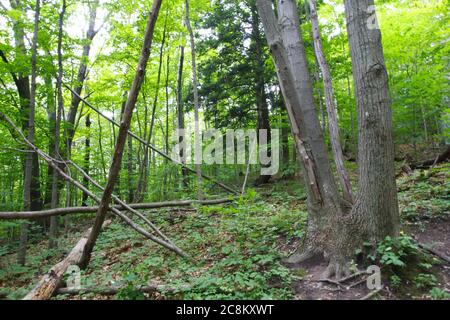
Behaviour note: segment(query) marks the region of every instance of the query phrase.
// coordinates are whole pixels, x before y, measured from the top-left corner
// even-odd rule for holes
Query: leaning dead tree
[[[179,248],[175,245],[164,235],[149,221],[141,214],[123,202],[119,204],[126,210],[131,212],[143,220],[143,222],[156,232],[161,238],[155,236],[144,229],[115,207],[110,207],[108,203],[108,208],[117,216],[123,220],[126,224],[145,237],[168,249],[185,258],[188,256]],[[10,118],[0,111],[0,119],[4,119],[14,130],[15,133],[36,153],[55,170],[56,170],[61,177],[72,184],[93,199],[96,203],[100,204],[102,200],[83,185],[74,179],[60,168],[61,161],[56,160],[52,158],[29,141],[17,126],[13,122]]]
[[[101,199],[94,224],[83,251],[80,261],[80,266],[85,268],[88,264],[97,239],[101,231],[102,224],[105,220],[111,198],[119,173],[121,165],[123,153],[133,113],[144,78],[150,54],[152,43],[154,30],[161,5],[162,0],[154,0],[147,24],[142,48],[135,76],[124,110],[113,157],[106,186]]]
[[[101,200],[94,194],[62,170],[59,166],[61,162],[52,158],[45,153],[30,142],[21,131],[4,113],[0,111],[0,118],[6,121],[20,138],[22,138],[29,148],[36,153],[54,169],[57,171],[60,176],[71,183],[90,197],[100,205]],[[150,222],[145,218],[143,219],[145,223],[149,225],[160,237],[155,236],[147,231],[121,212],[117,208],[111,207],[111,211],[125,222],[129,226],[142,235],[160,245],[187,259],[187,255],[175,245]],[[35,292],[39,297],[35,299],[45,299],[50,298],[53,293],[57,288],[60,279],[65,272],[64,265],[67,269],[68,263],[63,262],[59,265],[57,265],[57,273],[50,271],[50,279],[53,284],[48,289],[48,283],[50,280],[41,281],[38,286],[45,286],[46,289],[35,288]],[[142,219],[142,215],[141,215],[124,203],[121,203],[121,206],[135,214]],[[77,259],[70,258],[70,261],[76,261],[76,264],[81,264],[81,258],[78,258],[79,253],[76,253]],[[75,248],[77,252],[84,249],[87,242],[83,242],[82,248]],[[49,277],[47,274],[44,278]],[[92,231],[91,227],[89,235]]]

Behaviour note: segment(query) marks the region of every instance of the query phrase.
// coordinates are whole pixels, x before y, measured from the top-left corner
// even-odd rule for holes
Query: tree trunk
[[[91,2],[89,2],[89,23],[88,30],[86,36],[84,40],[83,52],[81,58],[76,83],[74,90],[80,96],[83,89],[84,82],[86,78],[87,70],[92,42],[97,32],[95,30],[95,24],[99,2],[98,0],[94,0]],[[75,132],[75,122],[80,102],[81,101],[77,95],[73,94],[72,96],[71,103],[67,117],[67,126],[68,124],[67,133],[67,140],[66,153],[70,155],[72,144]]]
[[[34,31],[32,45],[31,72],[31,85],[29,105],[28,132],[28,140],[32,143],[34,143],[35,137],[35,117],[36,95],[36,91],[37,83],[36,85],[37,69],[37,52],[38,32],[40,16],[40,0],[36,0],[35,7],[35,12]],[[26,156],[24,186],[24,210],[32,210],[32,196],[31,198],[32,190],[32,180],[35,178],[33,174],[34,152],[30,149]],[[21,227],[20,242],[18,256],[18,263],[25,266],[28,237],[29,222],[24,222]]]
[[[94,247],[107,213],[112,194],[121,165],[122,157],[125,143],[132,116],[143,81],[150,53],[153,37],[154,29],[160,8],[162,0],[154,0],[148,21],[145,33],[144,41],[141,54],[137,68],[135,78],[129,94],[119,132],[107,183],[103,193],[92,231],[89,236],[80,261],[81,267],[86,267],[89,262],[92,251]]]
[[[359,146],[358,150],[359,168],[359,176],[358,195],[350,214],[340,219],[336,219],[337,223],[333,236],[334,240],[330,245],[330,263],[326,275],[340,274],[343,270],[347,270],[346,264],[354,254],[354,250],[361,247],[365,241],[374,244],[388,236],[398,236],[400,224],[394,166],[394,152],[391,103],[388,85],[388,76],[385,64],[379,28],[368,24],[375,16],[373,0],[345,0],[345,8],[354,79],[358,113],[359,133]]]
[[[297,6],[293,0],[280,0],[278,7],[279,24],[275,17],[270,0],[257,0],[257,5],[276,67],[279,80],[288,112],[299,161],[302,168],[308,195],[308,206],[309,216],[307,236],[300,251],[289,259],[289,262],[296,262],[312,256],[313,254],[326,252],[330,230],[333,225],[329,220],[336,214],[341,215],[344,209],[335,184],[328,159],[325,143],[314,103],[311,79],[309,74],[304,46],[299,29],[299,18],[297,12]]]
[[[263,42],[259,27],[260,22],[254,0],[251,3],[252,31],[251,38],[252,42],[252,46],[251,50],[254,55],[253,59],[255,75],[255,84],[254,88],[255,92],[257,111],[258,116],[257,119],[257,127],[259,133],[262,130],[267,130],[267,145],[270,146],[271,141],[271,137],[269,115],[269,111],[267,102],[267,98],[265,90],[264,69]],[[254,184],[257,185],[267,183],[271,177],[270,175],[260,175]],[[270,158],[270,148],[268,151],[268,155]]]
[[[328,113],[330,138],[332,148],[337,172],[344,198],[351,203],[354,201],[348,174],[344,164],[344,160],[341,143],[334,95],[330,70],[324,54],[320,32],[318,17],[317,13],[316,0],[309,0],[313,35],[314,47],[317,60],[318,63],[322,72],[325,94],[326,108]]]
[[[90,154],[91,146],[90,133],[91,123],[90,116],[88,113],[86,116],[85,125],[87,132],[85,140],[85,145],[84,166],[84,171],[88,174],[89,174],[90,168]],[[85,193],[83,193],[82,200],[82,206],[87,206],[88,195]],[[89,181],[85,178],[84,177],[83,182],[84,186],[88,189],[89,189]]]
[[[159,57],[159,63],[157,75],[157,79],[156,90],[153,102],[150,127],[149,132],[147,139],[147,144],[144,148],[144,159],[143,164],[141,168],[135,197],[134,202],[141,202],[146,194],[148,186],[148,178],[149,156],[150,151],[148,146],[153,138],[153,132],[155,123],[156,111],[157,106],[159,97],[159,91],[163,61],[164,48],[165,44],[167,24],[167,16],[166,16],[161,44],[160,48]]]
[[[63,26],[66,7],[66,1],[63,0],[61,11],[59,17],[58,48],[58,63],[57,86],[57,104],[58,104],[55,124],[54,137],[54,154],[56,159],[60,159],[60,127],[62,115],[64,108],[64,104],[62,88],[63,67],[62,58],[62,48]],[[51,208],[53,209],[58,207],[59,201],[59,178],[57,170],[52,170],[53,175],[52,178],[52,189]],[[57,246],[58,221],[56,217],[51,217],[50,221],[49,240],[49,247],[53,248]]]
[[[182,99],[183,95],[182,88],[183,90],[183,79],[184,57],[184,50],[185,50],[184,46],[180,46],[180,54],[178,67],[177,90],[177,108],[178,130],[184,130],[185,128],[184,111],[184,107]],[[188,188],[189,184],[188,179],[188,173],[185,168],[181,168],[182,176],[182,183],[185,188]],[[179,154],[181,162],[185,165],[184,156],[184,150],[180,148],[180,154]],[[180,137],[179,142],[181,145],[183,137]]]
[[[195,142],[194,151],[195,167],[197,178],[197,188],[198,198],[200,201],[203,197],[202,184],[202,174],[201,170],[202,154],[202,146],[200,141],[201,137],[199,117],[199,103],[198,84],[197,75],[196,56],[195,39],[192,27],[190,21],[190,13],[189,4],[190,0],[186,0],[186,25],[188,29],[190,37],[190,41],[192,65],[193,88],[194,98],[194,110],[195,132],[194,131]]]

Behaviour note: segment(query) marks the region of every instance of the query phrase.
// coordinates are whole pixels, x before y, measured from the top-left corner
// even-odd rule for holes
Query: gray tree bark
[[[277,69],[278,76],[287,107],[300,163],[303,168],[308,194],[308,207],[309,217],[307,234],[303,248],[287,262],[298,262],[310,257],[316,253],[324,254],[329,260],[329,265],[323,276],[329,277],[335,274],[338,278],[349,273],[348,264],[357,249],[366,241],[378,241],[389,235],[395,236],[398,232],[399,223],[393,162],[392,122],[386,70],[382,51],[380,30],[368,30],[367,21],[370,15],[369,8],[374,2],[369,0],[346,0],[347,19],[358,106],[360,141],[359,155],[360,163],[360,179],[358,196],[353,206],[339,197],[331,172],[326,153],[325,145],[313,101],[312,90],[303,43],[299,29],[297,10],[294,0],[278,0],[278,23],[275,17],[270,0],[257,0],[258,9],[264,25],[266,35]]]
[[[57,108],[54,135],[54,155],[56,159],[60,159],[60,128],[62,115],[64,107],[64,104],[62,88],[63,66],[62,59],[62,43],[64,19],[66,8],[66,1],[62,0],[62,5],[59,17],[58,46],[57,44],[58,58],[57,90]],[[52,187],[51,208],[53,209],[58,207],[59,201],[59,184],[58,173],[56,170],[52,170]],[[49,247],[53,248],[57,246],[57,242],[58,222],[57,217],[50,217],[49,243]]]
[[[329,121],[328,121],[331,145],[332,147],[336,169],[339,180],[342,190],[344,198],[351,203],[354,201],[347,169],[345,168],[342,148],[340,138],[339,128],[332,81],[330,70],[324,54],[323,49],[317,12],[316,0],[309,0],[313,35],[313,39],[316,58],[322,72],[324,86],[326,107]]]

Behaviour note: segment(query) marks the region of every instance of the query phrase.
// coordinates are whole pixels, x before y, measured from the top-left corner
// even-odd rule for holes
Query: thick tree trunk
[[[313,99],[313,89],[308,69],[304,47],[299,28],[299,18],[297,12],[297,6],[293,0],[280,0],[278,7],[279,24],[275,17],[270,0],[257,0],[257,5],[276,67],[279,80],[288,112],[299,161],[304,173],[305,184],[308,194],[308,206],[309,216],[307,236],[300,252],[292,257],[289,261],[294,262],[309,257],[315,253],[321,253],[325,251],[332,224],[329,220],[333,217],[333,213],[342,214],[343,208],[331,171],[323,136]]]
[[[374,245],[388,236],[398,236],[400,224],[394,166],[394,151],[392,121],[391,101],[389,95],[388,76],[385,64],[381,40],[381,33],[378,27],[370,24],[376,19],[373,0],[345,0],[346,16],[352,62],[358,112],[359,132],[359,146],[358,150],[359,170],[359,177],[358,194],[354,205],[349,215],[338,220],[334,233],[334,240],[330,245],[330,265],[325,275],[330,276],[334,274],[339,277],[343,270],[347,270],[347,263],[354,254],[355,249],[362,247],[364,242],[369,242]]]
[[[81,267],[86,267],[89,262],[91,254],[101,230],[102,225],[105,219],[111,199],[112,194],[121,165],[123,152],[132,116],[143,81],[150,53],[153,37],[154,29],[160,8],[162,0],[154,0],[147,24],[141,55],[138,64],[134,81],[130,91],[124,112],[122,121],[119,132],[107,183],[101,199],[99,209],[91,232],[84,248],[80,263]]]
[[[373,0],[345,0],[348,29],[358,107],[359,127],[359,146],[360,174],[359,191],[355,204],[351,207],[338,196],[332,177],[326,154],[325,146],[313,102],[311,85],[307,71],[307,64],[298,24],[297,9],[294,0],[279,0],[279,25],[276,21],[270,0],[258,0],[258,7],[277,69],[278,75],[287,106],[298,153],[304,170],[308,194],[308,207],[309,215],[308,232],[302,254],[292,256],[289,262],[297,262],[309,257],[311,252],[321,252],[331,261],[323,276],[335,275],[339,277],[348,272],[348,262],[353,256],[356,248],[360,248],[366,241],[376,242],[388,235],[394,236],[398,234],[399,220],[394,171],[394,155],[392,133],[392,125],[387,76],[381,43],[381,32],[377,29],[369,30],[367,22],[373,12],[368,11],[373,7]]]
[[[331,75],[323,50],[316,5],[316,0],[309,0],[313,35],[314,47],[317,61],[321,69],[325,91],[325,97],[329,128],[330,137],[337,173],[344,197],[348,202],[352,203],[354,201],[349,178],[347,170],[344,164],[344,160],[340,138],[339,128]]]

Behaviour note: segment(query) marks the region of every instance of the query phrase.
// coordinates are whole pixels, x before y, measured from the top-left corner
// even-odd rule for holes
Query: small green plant
[[[406,259],[411,256],[417,255],[419,247],[413,242],[412,238],[406,235],[401,235],[399,238],[395,238],[388,236],[378,245],[377,249],[377,253],[381,264],[388,266],[405,267],[406,265]],[[376,257],[372,256],[370,257],[372,260],[376,260]]]
[[[437,287],[433,287],[429,292],[430,295],[432,299],[439,300],[450,300],[450,293],[447,292]]]
[[[435,286],[437,283],[437,279],[434,275],[430,274],[420,273],[415,278],[415,284],[418,289],[421,289]]]
[[[402,280],[399,276],[395,275],[392,275],[390,278],[390,284],[393,285],[391,286],[396,288],[399,287],[402,282]]]

